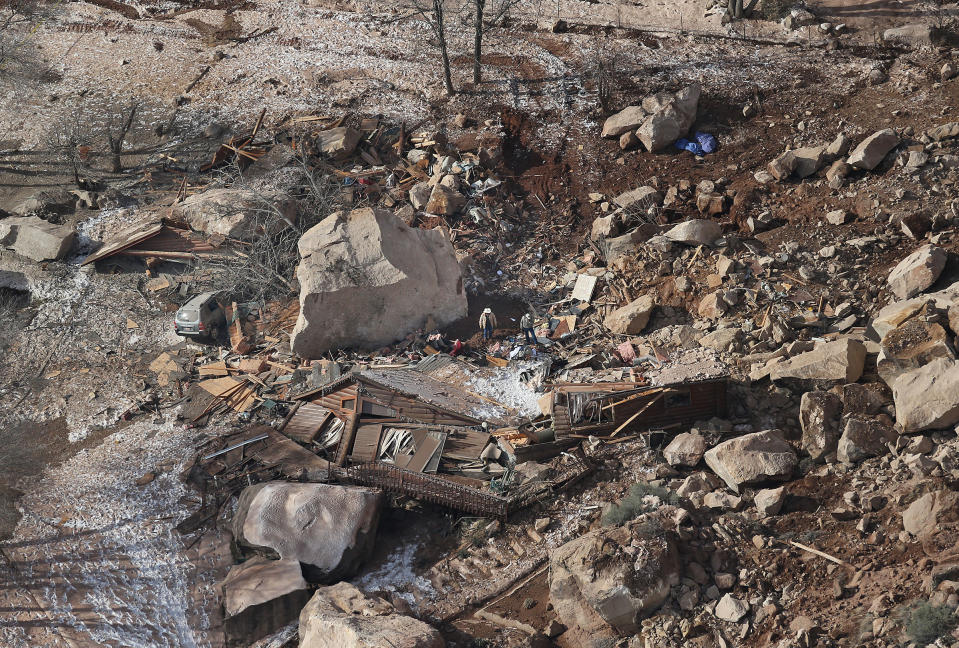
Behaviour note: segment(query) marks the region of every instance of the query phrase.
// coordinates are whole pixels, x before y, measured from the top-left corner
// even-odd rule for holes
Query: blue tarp
[[[694,136],[694,142],[683,138],[676,141],[675,146],[680,150],[686,150],[698,156],[701,156],[715,152],[718,147],[718,143],[715,137],[711,134],[700,132],[696,132]]]

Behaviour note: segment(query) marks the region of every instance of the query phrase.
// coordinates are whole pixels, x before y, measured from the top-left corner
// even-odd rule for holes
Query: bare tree
[[[132,127],[138,110],[138,105],[135,101],[131,101],[126,112],[126,116],[123,120],[119,122],[119,126],[114,130],[114,123],[117,119],[118,115],[114,112],[107,127],[106,135],[109,147],[111,158],[111,167],[112,173],[123,173],[122,156],[124,142]]]
[[[474,0],[475,13],[474,18],[474,46],[473,69],[473,82],[475,86],[481,83],[481,66],[482,44],[484,26],[483,17],[486,0]]]
[[[728,11],[731,18],[736,19],[741,19],[746,16],[750,15],[758,1],[759,0],[749,0],[748,4],[744,6],[744,0],[728,0]]]
[[[452,0],[406,0],[402,7],[407,11],[405,18],[415,18],[427,24],[433,33],[437,43],[437,47],[440,53],[443,69],[443,77],[444,85],[447,95],[451,96],[455,94],[455,89],[453,85],[447,35],[448,4]]]

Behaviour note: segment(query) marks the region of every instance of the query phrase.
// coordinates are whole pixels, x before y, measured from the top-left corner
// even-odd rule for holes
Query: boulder
[[[896,412],[896,420],[906,434],[925,430],[946,428],[959,423],[959,361],[943,358],[939,358],[919,368],[901,374],[892,385]]]
[[[57,187],[40,191],[19,203],[12,209],[12,213],[17,216],[32,216],[61,215],[73,213],[77,202],[77,196],[62,187]]]
[[[428,202],[424,210],[430,214],[448,216],[452,216],[461,210],[466,202],[465,196],[455,189],[443,184],[437,184],[433,188]]]
[[[208,190],[188,197],[184,201],[173,206],[171,210],[171,218],[187,223],[193,230],[209,234],[215,234],[243,240],[249,240],[262,233],[268,222],[273,232],[284,219],[289,224],[296,224],[296,201],[282,193],[266,194],[243,189],[225,189]],[[278,215],[282,220],[278,222],[273,218]]]
[[[642,107],[651,114],[636,131],[636,135],[648,151],[655,152],[665,149],[688,132],[696,118],[701,89],[700,84],[695,83],[673,95],[664,93],[645,98]]]
[[[707,319],[714,320],[719,319],[727,311],[728,307],[723,297],[725,291],[720,290],[707,294],[701,299],[697,308],[697,312],[699,316]]]
[[[851,338],[843,338],[838,340],[817,346],[814,350],[799,354],[772,366],[770,370],[770,377],[773,381],[788,378],[793,379],[832,380],[841,381],[846,383],[855,382],[861,377],[865,363],[866,349],[862,342]]]
[[[678,434],[667,446],[663,451],[663,455],[669,465],[692,467],[696,466],[702,458],[706,448],[705,440],[702,435],[696,432]]]
[[[36,261],[58,260],[64,258],[71,250],[76,237],[75,229],[71,226],[54,224],[35,216],[0,218],[0,247],[9,249],[21,256]]]
[[[768,173],[776,180],[781,181],[786,179],[791,176],[796,167],[797,162],[795,156],[792,151],[786,151],[768,163],[767,168]]]
[[[430,200],[432,189],[428,182],[418,182],[410,188],[409,195],[410,203],[414,209],[419,210],[425,209]]]
[[[879,383],[863,384],[851,383],[843,386],[841,395],[843,415],[860,414],[872,416],[880,413],[886,404],[891,402],[882,389]]]
[[[794,150],[792,153],[795,159],[795,166],[793,172],[798,178],[805,178],[814,175],[824,166],[826,146],[819,146],[817,147],[806,147]]]
[[[614,215],[595,218],[593,222],[590,237],[595,242],[599,242],[616,236],[618,232],[618,224]]]
[[[658,231],[658,227],[649,223],[644,223],[635,229],[621,236],[605,239],[604,252],[606,256],[607,265],[614,267],[618,265],[623,261],[634,257],[637,251],[637,246],[650,240]]]
[[[831,392],[813,391],[804,393],[801,399],[799,417],[802,430],[801,447],[817,462],[824,461],[826,456],[836,450],[840,434],[840,420],[843,405],[839,397]]]
[[[350,127],[338,127],[322,131],[317,135],[316,144],[318,152],[327,156],[337,159],[344,159],[350,156],[354,151],[361,137],[361,133]]]
[[[944,524],[950,524],[959,521],[959,493],[949,490],[940,490],[925,494],[910,505],[903,513],[903,526],[908,533],[921,538],[936,534]]]
[[[224,630],[228,646],[247,646],[251,643],[273,633],[297,619],[303,607],[311,597],[308,585],[302,575],[300,564],[295,560],[272,560],[257,556],[239,565],[233,566],[220,586],[223,594],[224,618]]]
[[[624,306],[613,311],[604,319],[604,325],[611,333],[630,335],[637,335],[646,327],[655,306],[655,298],[650,295],[645,295]]]
[[[938,358],[953,360],[956,356],[949,339],[949,335],[941,325],[915,318],[907,321],[899,327],[889,332],[882,340],[877,361],[877,373],[887,385],[892,386],[897,378],[903,373],[919,368]]]
[[[663,196],[655,188],[648,186],[642,186],[637,188],[623,193],[616,196],[613,200],[618,206],[627,209],[633,207],[645,208],[657,206],[661,206],[663,201]]]
[[[876,314],[871,324],[872,328],[880,339],[884,338],[888,333],[906,321],[920,313],[927,302],[933,302],[937,308],[947,310],[954,305],[959,304],[959,280],[943,290],[925,294],[920,297],[891,303],[879,310]]]
[[[749,611],[749,605],[745,600],[738,599],[727,593],[720,600],[715,609],[715,615],[722,620],[734,623],[738,623]]]
[[[337,212],[307,231],[299,241],[300,263],[296,272],[300,287],[300,312],[292,337],[292,351],[304,358],[318,358],[328,350],[360,346],[369,348],[388,344],[425,325],[431,317],[437,327],[445,326],[467,315],[467,300],[460,267],[448,236],[443,229],[412,229],[388,211],[366,208],[347,213]]]
[[[771,480],[784,480],[790,477],[798,462],[797,456],[792,448],[785,440],[779,430],[768,430],[738,437],[719,444],[705,453],[706,464],[732,489],[738,493],[741,485]]]
[[[607,118],[604,123],[602,130],[602,137],[607,138],[617,138],[627,132],[636,130],[648,117],[648,113],[640,106],[628,106],[621,111]]]
[[[393,605],[379,598],[367,596],[350,583],[340,582],[335,585],[319,588],[299,615],[299,648],[380,648],[387,646],[394,648],[444,648],[446,644],[439,632],[428,624],[397,612]]]
[[[759,490],[754,497],[754,503],[760,516],[764,517],[775,516],[780,512],[786,497],[786,487],[782,486],[777,488]]]
[[[675,226],[666,232],[665,235],[670,240],[691,245],[710,245],[717,239],[722,236],[722,229],[720,225],[710,220],[698,219],[691,219]]]
[[[890,273],[887,280],[890,289],[897,298],[901,300],[912,298],[932,286],[941,274],[945,267],[948,255],[942,248],[931,245],[924,245],[903,259]]]
[[[637,520],[623,526],[596,529],[550,551],[549,587],[550,601],[560,621],[570,629],[565,636],[569,645],[596,648],[611,645],[617,637],[635,634],[639,629],[640,621],[660,607],[669,596],[671,587],[678,584],[681,574],[677,551],[672,537],[666,534],[649,535]]]
[[[854,168],[865,170],[871,170],[877,167],[889,152],[901,142],[893,129],[887,129],[878,132],[866,138],[851,152],[847,160],[848,164]]]
[[[851,139],[844,133],[840,133],[826,148],[825,153],[826,159],[831,162],[840,158],[846,156],[851,146]]]
[[[899,437],[894,430],[877,419],[859,415],[855,415],[846,418],[845,426],[837,447],[837,458],[845,464],[855,464],[869,458],[883,455],[888,452],[887,444],[895,441]]]
[[[914,48],[927,48],[932,46],[936,34],[932,25],[921,23],[912,23],[888,29],[883,32],[883,40],[891,43],[908,46]]]
[[[281,559],[296,560],[302,565],[304,577],[313,582],[329,582],[354,575],[373,548],[381,504],[382,494],[371,489],[329,484],[274,481],[261,483],[245,488],[241,493],[233,520],[233,535],[239,545],[278,554]]]
[[[733,346],[737,344],[742,336],[742,332],[741,328],[729,327],[727,328],[720,328],[703,336],[699,341],[700,346],[712,349],[719,352],[729,351]]]

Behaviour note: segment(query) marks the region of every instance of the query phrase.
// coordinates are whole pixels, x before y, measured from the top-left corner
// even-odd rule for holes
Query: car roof
[[[192,298],[179,308],[200,308],[204,303],[217,294],[216,292],[205,292]]]

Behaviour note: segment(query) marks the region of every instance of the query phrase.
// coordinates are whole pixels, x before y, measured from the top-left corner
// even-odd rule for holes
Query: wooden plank
[[[587,303],[591,302],[592,298],[598,279],[598,277],[580,273],[577,277],[572,294],[572,299]]]
[[[407,469],[417,472],[423,472],[423,470],[440,446],[440,441],[431,435],[427,435],[420,447],[419,447],[407,466]]]

